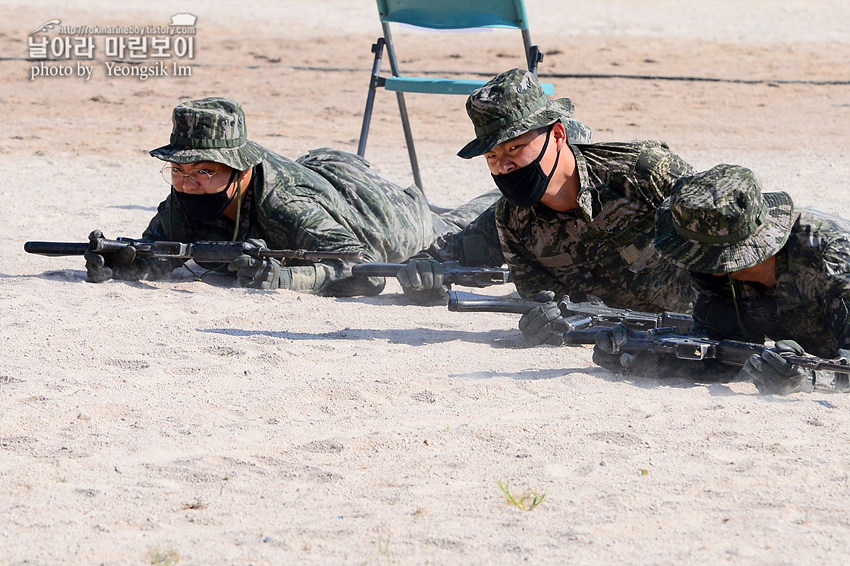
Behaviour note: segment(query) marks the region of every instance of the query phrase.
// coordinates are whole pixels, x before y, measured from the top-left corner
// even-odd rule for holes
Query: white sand
[[[0,23],[0,97],[7,134],[0,146],[2,347],[0,366],[0,565],[43,564],[836,564],[847,561],[850,397],[820,393],[759,397],[751,383],[699,384],[684,380],[622,379],[592,364],[590,347],[524,348],[515,315],[457,313],[408,305],[395,281],[377,298],[333,299],[292,293],[245,291],[220,276],[196,283],[185,269],[163,282],[88,284],[80,257],[46,258],[23,253],[25,240],[84,241],[91,229],[137,238],[167,192],[147,151],[168,141],[172,106],[188,98],[227,94],[244,103],[251,138],[290,157],[322,145],[355,151],[371,61],[368,47],[380,31],[371,1],[263,2],[205,2],[120,4],[98,0],[85,10],[54,1],[5,2]],[[724,2],[529,0],[533,38],[547,53],[540,74],[615,74],[793,81],[848,81],[849,7],[840,1]],[[700,169],[725,161],[756,168],[769,190],[788,190],[797,202],[848,216],[850,86],[777,82],[761,83],[549,77],[559,95],[573,97],[579,117],[594,126],[598,141],[659,138]],[[27,35],[52,17],[67,25],[165,25],[178,10],[199,16],[192,77],[109,78],[100,63],[89,82],[75,77],[30,79]],[[428,195],[438,204],[455,205],[491,187],[484,163],[453,156],[472,135],[461,97],[413,97],[408,100]],[[419,31],[399,30],[411,46],[403,56],[408,69],[445,69],[457,64],[491,74],[522,63],[511,57],[519,38],[498,33],[456,35],[464,48],[433,47]],[[380,92],[367,154],[379,172],[403,185],[411,181],[393,96]],[[535,490],[546,499],[530,512],[506,504],[499,482],[518,495]],[[506,296],[513,286],[484,290]]]

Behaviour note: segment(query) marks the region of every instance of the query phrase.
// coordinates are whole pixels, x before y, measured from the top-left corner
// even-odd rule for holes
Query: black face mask
[[[505,197],[511,202],[520,207],[527,207],[536,204],[542,199],[557,168],[560,152],[556,156],[556,161],[548,177],[543,171],[540,162],[548,146],[551,132],[551,127],[546,136],[546,140],[540,153],[535,160],[527,165],[514,170],[508,173],[492,176],[495,183]]]
[[[190,221],[195,222],[203,222],[211,220],[221,216],[233,200],[233,196],[228,196],[228,190],[237,173],[234,169],[224,190],[210,194],[193,194],[177,191],[172,188],[175,197],[180,205],[181,209]]]

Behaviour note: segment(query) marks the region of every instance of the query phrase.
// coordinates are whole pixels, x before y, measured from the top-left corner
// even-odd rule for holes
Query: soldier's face
[[[775,256],[771,256],[762,262],[752,267],[729,273],[728,276],[735,280],[747,282],[756,282],[761,283],[767,287],[774,287],[776,280],[776,261]],[[726,274],[716,273],[712,275],[718,276]]]
[[[505,174],[527,165],[537,158],[544,146],[547,128],[537,130],[533,130],[494,147],[484,154],[488,167],[493,175]],[[550,170],[553,164],[546,161],[550,153],[554,156],[547,146],[547,151],[541,160],[541,165],[545,171]],[[550,161],[554,162],[553,156]]]
[[[164,174],[169,174],[172,184],[177,191],[193,194],[214,194],[227,189],[233,169],[228,166],[213,162],[205,161],[187,164],[170,163],[164,170]]]

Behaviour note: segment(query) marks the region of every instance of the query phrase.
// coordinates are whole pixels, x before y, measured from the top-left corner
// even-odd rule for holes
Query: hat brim
[[[522,119],[507,126],[488,136],[474,139],[463,147],[457,154],[461,158],[468,159],[481,155],[489,151],[494,147],[535,129],[551,125],[560,120],[570,118],[574,110],[574,105],[568,97],[549,101],[547,105],[537,111],[530,114]]]
[[[693,272],[714,274],[723,273],[730,273],[758,265],[777,253],[786,243],[795,219],[792,200],[788,194],[783,192],[762,193],[762,199],[768,209],[764,223],[757,227],[747,239],[738,243],[713,245],[698,242],[681,236],[675,229],[672,212],[667,198],[657,211],[655,245],[656,249],[674,264]]]
[[[251,141],[247,141],[239,147],[229,148],[189,149],[184,146],[169,144],[153,150],[149,152],[151,156],[169,162],[183,164],[205,161],[221,163],[240,171],[245,171],[262,162],[266,154],[266,150],[258,144]]]

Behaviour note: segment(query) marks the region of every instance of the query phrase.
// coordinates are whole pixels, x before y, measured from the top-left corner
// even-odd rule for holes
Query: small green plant
[[[163,549],[155,548],[148,551],[148,557],[151,564],[157,566],[174,566],[179,561],[180,557],[179,553],[175,550],[170,548]]]
[[[386,564],[390,566],[394,564],[398,564],[398,562],[391,559],[389,547],[390,541],[390,536],[388,533],[385,542],[380,534],[378,537],[378,550],[380,555],[386,560]]]
[[[517,496],[511,493],[508,481],[499,481],[498,485],[508,503],[515,506],[520,509],[526,511],[530,511],[542,503],[546,496],[546,492],[540,493],[536,490],[532,491],[524,491],[521,495]]]

